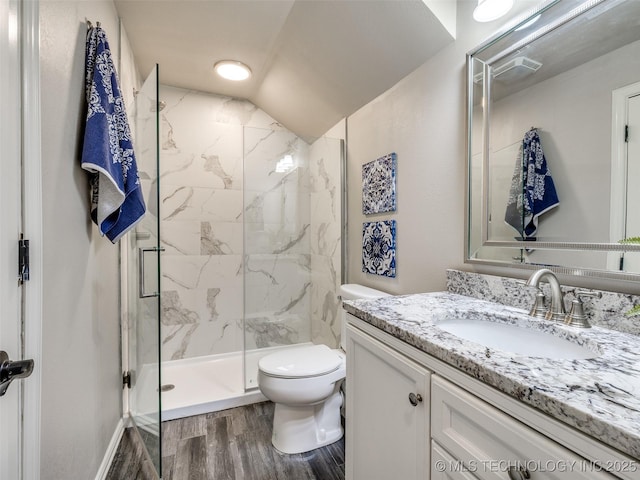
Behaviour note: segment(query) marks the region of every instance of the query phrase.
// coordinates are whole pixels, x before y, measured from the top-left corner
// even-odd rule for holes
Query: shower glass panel
[[[139,224],[127,236],[126,268],[127,272],[127,304],[129,328],[128,340],[131,387],[129,394],[129,404],[130,416],[140,435],[160,477],[161,475],[161,456],[160,358],[160,253],[158,183],[159,155],[158,114],[158,69],[156,65],[136,96],[131,121],[134,138],[134,145],[140,180],[148,212]]]
[[[277,131],[245,126],[243,143],[244,153],[244,183],[243,187],[244,213],[244,340],[245,349],[244,372],[246,390],[257,387],[257,363],[260,357],[279,347],[311,341],[311,324],[310,222],[309,145],[289,131]]]

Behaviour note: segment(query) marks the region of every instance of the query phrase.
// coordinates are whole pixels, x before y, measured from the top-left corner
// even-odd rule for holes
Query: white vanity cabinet
[[[369,336],[349,326],[347,332],[346,451],[346,478],[354,480],[423,480],[428,478],[429,464],[429,402],[430,374],[428,370]]]
[[[587,480],[640,479],[640,466],[631,459],[631,468],[624,473],[614,475],[603,471],[600,465],[584,458],[596,459],[604,464],[622,458],[622,469],[630,463],[608,447],[494,389],[388,334],[354,317],[347,326],[346,429],[346,480]],[[408,398],[414,393],[414,406]],[[419,393],[421,401],[415,402]]]

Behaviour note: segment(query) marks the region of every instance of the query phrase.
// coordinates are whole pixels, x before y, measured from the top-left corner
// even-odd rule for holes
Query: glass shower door
[[[310,187],[309,183],[308,144],[289,131],[274,131],[253,127],[244,127],[244,161],[243,186],[244,208],[243,216],[244,232],[244,366],[245,390],[257,388],[258,361],[261,357],[278,349],[311,341],[310,303],[311,299],[309,216]]]
[[[127,299],[129,368],[130,380],[129,403],[130,417],[142,439],[160,477],[161,475],[161,457],[160,349],[160,251],[158,185],[159,177],[159,120],[158,67],[156,66],[136,96],[131,123],[134,139],[134,144],[140,180],[147,208],[145,217],[128,236],[128,242],[123,263],[127,271]]]

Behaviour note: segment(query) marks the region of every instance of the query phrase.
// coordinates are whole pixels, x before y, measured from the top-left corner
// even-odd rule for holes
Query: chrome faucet
[[[559,282],[555,274],[550,269],[540,269],[532,274],[525,284],[528,286],[533,286],[539,289],[540,282],[545,280],[549,283],[551,290],[551,305],[549,310],[544,313],[544,319],[564,322],[566,318],[566,314],[563,295]],[[539,290],[537,295],[535,304],[530,313],[532,316],[543,316],[539,313],[543,312],[541,303],[543,302],[544,297]]]

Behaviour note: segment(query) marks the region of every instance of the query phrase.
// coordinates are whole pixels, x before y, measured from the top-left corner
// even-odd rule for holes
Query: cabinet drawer
[[[432,441],[432,447],[431,456],[432,460],[431,467],[431,480],[477,480],[477,477],[467,471],[460,461],[457,461],[452,457],[441,447],[434,441]]]
[[[432,438],[436,441],[480,479],[493,480],[507,480],[521,476],[514,470],[510,478],[509,469],[516,470],[521,466],[527,469],[531,480],[579,480],[601,480],[617,478],[609,474],[602,472],[595,466],[548,438],[440,377],[433,375],[432,380],[432,410],[431,414],[432,426]]]

